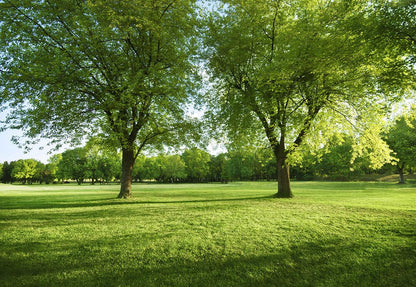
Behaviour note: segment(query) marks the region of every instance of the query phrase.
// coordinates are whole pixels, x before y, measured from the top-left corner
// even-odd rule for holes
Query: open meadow
[[[390,183],[351,183],[293,182],[294,199],[276,199],[272,197],[276,190],[276,182],[245,182],[224,184],[182,184],[174,185],[138,184],[133,187],[134,198],[126,200],[115,199],[120,187],[116,185],[32,185],[0,185],[0,286],[399,286],[416,286],[416,186]]]

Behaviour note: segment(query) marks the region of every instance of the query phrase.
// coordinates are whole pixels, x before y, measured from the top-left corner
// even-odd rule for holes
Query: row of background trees
[[[222,182],[246,180],[273,180],[277,179],[276,166],[276,159],[268,147],[244,146],[231,146],[228,152],[216,155],[212,155],[200,148],[190,148],[179,154],[160,153],[153,156],[142,155],[137,158],[133,171],[133,177],[136,182],[150,181],[164,183],[193,182]],[[395,162],[376,169],[371,168],[371,157],[368,153],[354,154],[354,138],[340,133],[335,135],[317,150],[304,149],[302,156],[292,168],[291,178],[298,180],[314,180],[318,179],[341,180],[373,179],[375,175],[398,172],[400,181],[404,184],[404,173],[412,171],[416,161],[416,111],[404,116],[398,117],[388,132],[384,133],[384,138],[394,152]],[[85,147],[72,149],[51,157],[47,164],[31,159],[4,162],[0,169],[0,180],[5,183],[19,182],[24,183],[40,183],[63,182],[73,180],[80,184],[87,180],[94,185],[96,182],[107,183],[120,180],[121,174],[122,157],[120,153],[108,150],[96,144],[89,143]]]

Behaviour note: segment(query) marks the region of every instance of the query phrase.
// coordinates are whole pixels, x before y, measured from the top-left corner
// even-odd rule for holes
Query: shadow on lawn
[[[273,195],[263,196],[223,198],[217,198],[209,199],[205,198],[195,199],[149,200],[131,199],[126,200],[122,199],[106,198],[91,200],[89,196],[85,201],[79,198],[70,197],[60,196],[58,201],[56,196],[51,197],[49,196],[35,195],[37,196],[27,196],[23,197],[11,196],[3,196],[0,205],[0,210],[22,209],[23,210],[41,209],[64,208],[98,207],[110,206],[129,205],[174,204],[199,203],[220,202],[246,201],[249,200],[257,200],[273,198]],[[172,198],[172,196],[166,196]]]
[[[398,247],[393,250],[383,249],[373,250],[363,241],[348,242],[340,238],[334,238],[329,240],[301,241],[277,250],[272,250],[266,254],[233,256],[229,254],[202,253],[196,260],[190,260],[182,257],[156,258],[151,254],[135,254],[135,250],[116,250],[104,259],[95,257],[100,256],[99,243],[93,241],[81,246],[73,242],[66,245],[52,246],[48,249],[38,250],[39,246],[34,245],[30,247],[36,254],[34,258],[20,259],[10,262],[0,259],[4,267],[0,272],[0,284],[3,280],[4,286],[14,286],[14,282],[32,286],[381,286],[415,286],[416,274],[409,271],[416,269],[416,262],[411,260],[416,254],[416,246]],[[49,251],[52,256],[46,257],[38,255]],[[68,248],[72,249],[69,254],[65,252]]]
[[[274,254],[254,256],[245,256],[216,261],[204,260],[197,262],[188,262],[184,264],[171,264],[150,270],[151,276],[139,279],[143,282],[147,282],[142,286],[150,286],[156,281],[155,286],[298,286],[380,286],[398,287],[415,286],[416,280],[415,274],[408,271],[416,269],[415,262],[407,258],[415,256],[415,250],[404,249],[400,248],[394,251],[393,258],[388,250],[380,254],[372,254],[367,258],[360,258],[364,246],[352,246],[353,250],[338,248],[328,251],[323,242],[294,244],[291,250],[278,252]],[[137,285],[138,270],[128,270],[122,277],[120,284]]]

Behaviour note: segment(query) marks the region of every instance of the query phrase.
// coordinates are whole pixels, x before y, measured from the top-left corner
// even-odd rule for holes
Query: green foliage
[[[51,157],[50,162],[51,173],[60,181],[71,179],[76,180],[79,184],[83,183],[85,179],[91,179],[91,183],[93,184],[98,181],[105,182],[109,182],[115,179],[120,179],[121,169],[121,159],[119,154],[103,149],[96,145],[89,143],[85,147],[68,150],[60,154]]]
[[[229,171],[227,167],[227,162],[228,164],[229,160],[228,154],[222,153],[216,156],[211,156],[211,158],[209,162],[209,167],[210,181],[213,182],[220,182],[227,183],[230,178]]]
[[[136,197],[122,202],[114,199],[115,186],[26,186],[0,185],[0,222],[1,226],[0,247],[0,285],[5,287],[24,286],[203,286],[370,286],[379,287],[392,286],[408,287],[416,285],[416,244],[414,238],[416,228],[415,215],[416,187],[374,183],[341,183],[293,182],[297,196],[290,201],[274,201],[270,196],[275,188],[275,183],[260,183],[161,185],[138,185]]]
[[[87,177],[87,153],[85,148],[75,148],[77,149],[68,150],[62,153],[62,158],[59,162],[58,166],[60,175],[64,179],[71,179],[76,180],[79,185],[83,183],[83,182]]]
[[[11,173],[11,177],[25,184],[26,183],[32,183],[36,181],[40,180],[41,174],[42,163],[32,159],[29,159],[25,160],[20,160],[16,161],[14,165]]]
[[[121,160],[119,155],[114,155],[110,153],[108,153],[99,157],[98,161],[97,172],[97,177],[105,182],[110,182],[114,180],[119,180],[121,176]]]
[[[383,93],[382,87],[395,87],[395,91],[406,90],[409,83],[406,79],[388,85],[380,84],[385,82],[384,56],[388,47],[371,52],[372,39],[370,14],[375,12],[373,4],[366,1],[235,1],[226,1],[222,11],[208,15],[205,43],[208,48],[205,55],[211,78],[215,81],[215,88],[211,96],[211,106],[214,122],[224,121],[232,139],[237,139],[248,133],[254,137],[266,138],[276,157],[279,181],[282,181],[282,196],[291,197],[288,175],[289,162],[295,162],[299,148],[307,139],[341,129],[346,125],[353,125],[355,133],[363,136],[355,141],[354,156],[362,156],[364,152],[374,154],[373,167],[379,167],[389,160],[389,150],[379,138],[380,121],[376,121],[388,101],[397,99],[390,93]],[[397,68],[387,70],[398,79],[404,70],[409,70],[409,66],[397,61]],[[263,136],[259,135],[259,130],[263,130]]]
[[[48,161],[48,163],[51,173],[54,177],[55,179],[63,181],[65,179],[63,174],[64,173],[59,171],[59,163],[62,159],[62,154],[60,153],[61,154],[56,154],[50,157]]]
[[[408,114],[398,117],[394,123],[387,132],[385,136],[387,142],[394,153],[394,155],[397,159],[397,166],[400,176],[400,182],[404,184],[404,179],[403,174],[406,169],[410,169],[416,167],[416,110],[414,107]]]
[[[238,147],[235,143],[228,152],[213,156],[202,150],[195,148],[187,150],[181,155],[175,154],[160,154],[156,156],[139,156],[134,164],[133,177],[136,182],[155,181],[162,183],[193,182],[215,182],[273,180],[277,180],[276,167],[276,160],[270,149],[246,145]],[[301,157],[292,167],[291,178],[298,180],[324,179],[329,180],[359,180],[367,177],[365,175],[389,174],[394,171],[389,167],[373,169],[371,164],[373,157],[367,153],[354,154],[355,138],[339,132],[330,138],[326,144],[322,145],[319,149],[313,148],[306,149],[306,144],[301,150]],[[80,183],[88,179],[94,184],[95,182],[106,183],[121,180],[121,155],[99,146],[88,144],[78,153],[71,150],[52,156],[47,164],[37,163],[36,168],[36,175],[31,182],[49,183],[57,180],[61,182],[72,179],[77,180],[75,174],[81,174]],[[10,174],[17,162],[5,163],[2,168],[3,173],[2,182],[9,183],[18,180]]]
[[[394,152],[396,157],[398,158],[398,162],[406,165],[410,167],[414,167],[416,156],[416,119],[408,116],[400,116],[395,122],[386,135],[386,140]]]
[[[162,183],[174,183],[181,182],[185,181],[187,175],[186,170],[185,164],[180,155],[175,155],[159,154],[158,156],[152,157],[145,157],[143,156],[139,157],[135,164],[133,174],[136,180],[140,181],[147,180],[155,180]]]
[[[233,148],[228,154],[228,160],[226,165],[227,169],[227,173],[230,180],[261,180],[268,179],[266,180],[276,179],[276,161],[270,149],[262,148],[257,148],[250,146],[243,146],[245,147]]]
[[[192,182],[206,182],[209,177],[209,164],[211,159],[211,155],[205,151],[195,148],[185,150],[181,157],[182,157],[184,163],[186,167],[187,181]]]
[[[186,170],[185,163],[179,155],[169,155],[159,154],[155,159],[153,163],[154,167],[153,169],[155,172],[153,176],[159,182],[163,182],[167,183],[168,182],[173,183],[181,181],[184,181],[187,175]]]
[[[9,163],[7,162],[8,161],[4,162],[2,169],[2,175],[3,173],[2,182],[5,183],[13,183],[14,180],[12,176],[12,171],[16,162],[13,161]]]
[[[136,159],[133,169],[133,172],[132,172],[134,180],[137,182],[137,181],[141,182],[146,178],[145,173],[146,173],[144,165],[146,161],[146,156],[142,155],[139,155]]]
[[[196,73],[192,57],[196,49],[194,38],[196,19],[193,0],[183,0],[171,2],[161,1],[78,1],[60,0],[32,2],[23,0],[0,1],[0,68],[2,74],[0,78],[0,105],[9,107],[10,113],[5,122],[5,127],[21,129],[29,139],[40,137],[48,138],[53,145],[68,141],[79,143],[84,138],[99,137],[110,144],[127,151],[134,157],[124,162],[128,165],[123,169],[125,182],[130,180],[130,172],[135,158],[145,147],[176,143],[188,137],[197,125],[196,121],[186,116],[186,108],[195,92],[197,82],[194,77]],[[23,147],[27,143],[18,141]]]
[[[377,1],[375,5],[375,13],[371,13],[369,18],[371,27],[370,31],[373,37],[370,37],[373,42],[374,48],[380,49],[384,52],[385,68],[384,75],[390,88],[384,91],[388,93],[392,91],[392,87],[404,81],[408,81],[413,82],[413,89],[415,86],[415,79],[414,66],[416,62],[416,13],[415,2],[412,0],[396,0],[394,1]],[[400,73],[392,73],[391,70],[398,70]]]
[[[305,150],[301,161],[294,166],[292,175],[295,179],[302,180],[309,180],[318,179],[344,181],[353,180],[358,180],[361,178],[365,178],[365,175],[373,174],[381,171],[380,167],[376,169],[371,168],[371,164],[372,156],[368,153],[363,153],[358,156],[354,154],[355,139],[345,134],[339,133],[333,135],[320,149],[316,150],[315,149]]]

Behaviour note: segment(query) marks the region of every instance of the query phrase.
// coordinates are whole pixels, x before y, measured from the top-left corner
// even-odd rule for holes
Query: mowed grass
[[[115,199],[118,193],[118,186],[76,186],[58,185],[42,186],[0,185],[0,286],[416,286],[416,186],[387,183],[339,183],[293,182],[295,199],[273,199],[277,184],[272,182],[251,183],[166,185],[146,184],[134,186],[134,199],[124,200]]]

